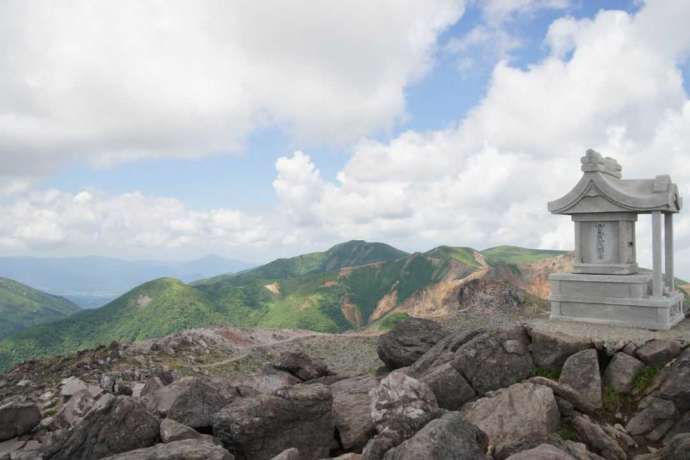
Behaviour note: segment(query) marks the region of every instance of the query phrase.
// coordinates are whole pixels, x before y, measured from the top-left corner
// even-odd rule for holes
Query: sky
[[[482,248],[505,244],[539,248],[573,249],[573,228],[569,218],[549,214],[545,204],[566,194],[580,178],[580,158],[589,147],[619,160],[626,178],[671,174],[683,195],[690,198],[690,27],[690,1],[485,0],[398,0],[322,2],[294,0],[257,2],[121,0],[117,2],[9,0],[0,6],[0,255],[104,255],[132,259],[189,259],[211,253],[257,263],[316,250],[353,238],[385,242],[409,251],[425,251],[441,244]],[[675,218],[677,273],[690,279],[690,214],[685,210]],[[639,216],[639,261],[649,266],[649,216]]]

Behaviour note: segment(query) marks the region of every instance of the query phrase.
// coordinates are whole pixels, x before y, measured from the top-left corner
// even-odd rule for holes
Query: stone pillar
[[[575,263],[578,264],[582,263],[581,238],[581,221],[574,221],[575,235]]]
[[[673,221],[673,213],[665,213],[665,221],[664,225],[665,233],[664,237],[665,247],[665,262],[666,284],[670,291],[674,291],[675,287],[674,266],[674,260],[673,256],[674,246]]]
[[[661,297],[663,293],[662,266],[662,248],[661,213],[655,210],[652,214],[652,241],[653,271],[653,297]]]

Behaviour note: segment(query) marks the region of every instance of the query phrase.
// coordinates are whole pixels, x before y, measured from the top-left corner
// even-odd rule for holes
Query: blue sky
[[[102,168],[86,164],[68,165],[57,174],[46,179],[45,186],[76,192],[86,188],[96,188],[115,195],[136,189],[152,195],[175,196],[194,208],[207,209],[229,206],[245,210],[270,207],[276,205],[276,196],[271,185],[275,177],[275,161],[299,148],[309,148],[309,154],[325,179],[333,180],[346,163],[351,152],[351,146],[309,144],[305,145],[296,142],[278,125],[258,129],[250,135],[243,152],[202,158],[193,160],[154,159]],[[480,101],[485,93],[492,68],[498,56],[485,57],[486,49],[471,50],[470,57],[479,61],[475,69],[462,70],[458,68],[458,56],[442,48],[453,38],[461,38],[485,21],[480,3],[471,3],[461,19],[440,35],[436,61],[428,75],[405,89],[407,120],[384,132],[372,132],[370,136],[384,141],[395,137],[405,130],[425,131],[446,127],[462,119],[466,113]],[[513,65],[524,68],[542,59],[548,53],[542,41],[549,26],[555,19],[566,14],[579,18],[593,17],[600,9],[619,9],[633,12],[638,8],[632,1],[607,0],[594,2],[579,1],[564,9],[540,9],[516,16],[503,25],[507,31],[520,39],[522,45],[511,52],[508,58]]]
[[[54,10],[47,1],[14,1],[0,6],[0,125],[0,213],[0,254],[61,255],[101,254],[129,258],[190,258],[212,253],[258,262],[324,248],[352,237],[387,242],[408,250],[426,250],[441,244],[486,247],[502,244],[571,249],[571,222],[546,213],[546,202],[559,197],[579,178],[579,158],[587,147],[618,158],[627,177],[672,173],[682,192],[690,195],[690,102],[690,33],[684,22],[690,6],[660,1],[508,0],[350,1],[328,6],[298,0],[244,4],[170,1],[164,4],[127,0],[95,9],[85,0]],[[677,228],[678,261],[690,277],[690,231],[690,220],[680,215]],[[640,223],[639,239],[649,238],[646,220]],[[639,254],[643,264],[649,254],[644,243]]]

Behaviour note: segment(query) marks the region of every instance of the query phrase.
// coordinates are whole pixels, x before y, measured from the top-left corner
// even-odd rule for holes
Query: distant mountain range
[[[99,309],[83,311],[48,325],[39,325],[0,340],[0,370],[25,359],[69,352],[114,341],[129,341],[161,336],[185,329],[213,325],[294,328],[331,332],[388,325],[407,315],[439,317],[459,310],[461,306],[486,303],[499,305],[524,295],[544,298],[548,293],[547,277],[550,272],[563,268],[571,259],[563,252],[501,247],[479,252],[470,248],[442,246],[427,252],[410,254],[385,244],[351,240],[328,250],[275,261],[244,272],[213,277],[190,284],[168,277],[146,282]],[[492,294],[483,297],[485,291]]]
[[[0,338],[34,325],[62,319],[80,310],[78,306],[66,299],[58,296],[47,294],[10,279],[0,278]]]
[[[84,308],[95,308],[103,305],[144,282],[163,277],[172,277],[188,282],[221,274],[238,272],[253,267],[246,262],[209,255],[196,260],[185,262],[133,261],[104,257],[67,257],[61,258],[43,257],[0,257],[0,277],[10,278],[40,290],[64,297]]]

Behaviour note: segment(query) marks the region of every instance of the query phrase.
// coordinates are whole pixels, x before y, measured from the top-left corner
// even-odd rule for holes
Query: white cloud
[[[463,11],[463,0],[436,0],[424,2],[394,0],[333,2],[298,0],[276,2],[166,1],[127,0],[95,3],[85,0],[57,4],[49,0],[11,0],[0,3],[0,173],[7,175],[47,174],[66,161],[83,159],[103,163],[166,155],[189,157],[238,150],[249,132],[272,122],[303,143],[346,142],[394,125],[405,114],[405,87],[423,75],[432,63],[437,35],[460,18]]]
[[[481,248],[502,243],[565,249],[572,247],[572,223],[565,217],[548,215],[545,203],[566,193],[580,177],[579,159],[586,148],[595,148],[623,163],[625,177],[648,177],[669,172],[690,201],[690,105],[678,67],[690,50],[690,32],[680,25],[690,14],[690,6],[676,1],[671,12],[667,2],[647,3],[638,13],[602,12],[592,19],[561,18],[552,24],[545,39],[551,55],[524,70],[501,61],[495,68],[485,98],[458,123],[444,130],[403,133],[386,143],[367,139],[355,144],[351,158],[333,182],[324,178],[308,154],[301,151],[277,160],[274,187],[280,206],[271,214],[253,215],[231,210],[194,211],[175,200],[132,194],[110,197],[89,190],[75,195],[48,191],[32,193],[23,192],[0,208],[4,218],[0,223],[0,248],[70,245],[83,248],[86,242],[127,249],[133,242],[141,248],[212,248],[287,255],[353,238],[385,241],[409,249],[424,249],[439,244],[468,245]],[[690,218],[687,209],[676,220],[679,274],[690,276]],[[641,262],[648,263],[648,224],[642,215],[639,232]]]
[[[0,251],[7,253],[21,253],[29,249],[34,252],[91,253],[139,257],[155,252],[169,256],[171,252],[180,251],[180,255],[198,255],[201,251],[218,252],[230,252],[246,246],[256,248],[270,243],[271,234],[263,218],[236,211],[222,209],[203,211],[192,210],[176,199],[161,197],[152,197],[136,192],[114,196],[86,190],[74,194],[51,190],[29,192],[10,202],[0,202]]]
[[[308,207],[291,206],[292,217],[308,210],[313,227],[299,229],[303,239],[320,238],[325,232],[332,239],[360,236],[390,241],[411,248],[442,243],[471,245],[479,248],[499,244],[572,248],[572,223],[566,218],[548,215],[545,202],[563,196],[579,179],[579,158],[590,146],[621,160],[625,177],[647,177],[670,172],[686,197],[690,197],[690,104],[677,66],[690,51],[690,36],[686,28],[666,26],[690,16],[690,5],[667,14],[665,2],[650,2],[635,16],[622,12],[601,12],[592,20],[561,19],[553,23],[545,40],[551,48],[551,55],[524,71],[502,61],[495,67],[487,96],[455,128],[424,133],[406,132],[388,143],[366,142],[355,148],[352,158],[333,184],[320,179]],[[690,276],[690,218],[683,212],[676,221],[678,264],[683,275]],[[648,264],[648,224],[642,215],[639,232],[641,261]],[[318,178],[318,169],[300,152],[298,164],[309,164],[310,176]],[[275,188],[283,203],[290,204],[289,196]]]

